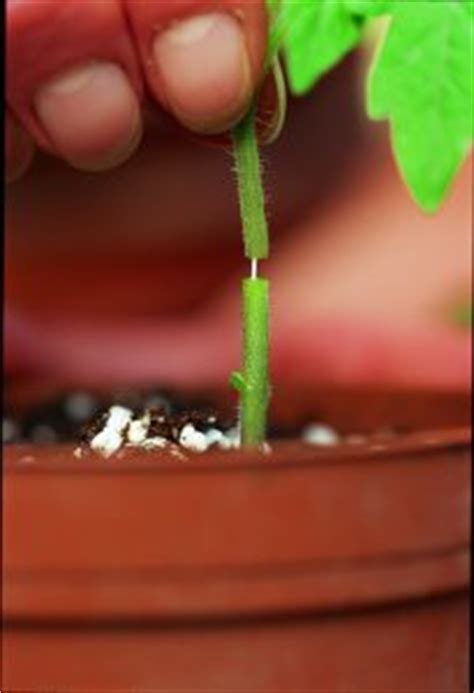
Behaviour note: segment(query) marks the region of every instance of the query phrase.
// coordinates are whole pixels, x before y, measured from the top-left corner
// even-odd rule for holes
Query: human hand
[[[245,270],[236,230],[215,197],[216,181],[223,171],[210,165],[215,151],[193,146],[188,153],[200,156],[194,165],[174,148],[167,156],[180,162],[173,167],[146,165],[149,149],[143,149],[131,165],[110,175],[119,177],[113,188],[104,175],[93,182],[102,186],[97,194],[90,182],[78,188],[78,176],[57,166],[55,178],[39,168],[16,189],[26,188],[16,201],[7,238],[5,374],[13,379],[106,385],[136,383],[203,387],[225,383],[240,361],[240,279]],[[453,313],[458,301],[469,295],[471,269],[470,238],[471,192],[470,165],[461,171],[450,199],[436,217],[420,215],[401,186],[386,142],[367,153],[367,148],[354,157],[348,175],[339,178],[337,196],[325,194],[329,201],[314,204],[301,218],[273,234],[271,258],[262,265],[262,273],[272,279],[272,377],[275,384],[291,381],[319,384],[469,389],[471,380],[471,332],[454,324]],[[281,160],[281,183],[288,188],[295,171],[315,171],[315,167],[303,169],[311,138],[302,138],[297,158]],[[117,200],[127,200],[127,192],[151,189],[150,197],[135,195],[132,215],[124,202],[117,211]],[[152,210],[158,208],[169,232],[160,235],[160,221]],[[202,172],[202,186],[192,184],[197,170]],[[60,189],[61,205],[47,189]],[[298,133],[308,132],[300,119]],[[70,222],[65,221],[67,210],[73,210]],[[141,172],[140,182],[134,185],[134,176]],[[34,184],[42,185],[33,195]]]
[[[262,80],[266,45],[267,23],[264,0],[219,0],[211,5],[203,0],[146,0],[102,0],[96,3],[77,0],[7,0],[7,65],[6,162],[7,180],[13,181],[27,171],[36,146],[65,160],[76,168],[98,172],[118,166],[131,156],[141,140],[144,107],[148,100],[156,108],[171,114],[181,124],[193,132],[207,135],[225,132],[244,114]]]
[[[204,385],[224,382],[240,361],[239,281],[247,266],[242,260],[235,195],[227,158],[218,151],[150,129],[145,145],[127,166],[100,176],[83,176],[46,157],[40,157],[34,172],[8,191],[6,251],[6,372],[8,378],[44,378],[80,382],[143,382]],[[271,176],[272,256],[261,270],[272,279],[272,370],[274,383],[298,377],[308,382],[401,384],[468,388],[470,381],[470,333],[451,324],[451,311],[470,284],[470,166],[459,175],[452,195],[436,218],[425,217],[416,210],[400,184],[385,137],[362,132],[358,124],[352,62],[319,86],[313,95],[292,104],[284,132],[264,163]]]

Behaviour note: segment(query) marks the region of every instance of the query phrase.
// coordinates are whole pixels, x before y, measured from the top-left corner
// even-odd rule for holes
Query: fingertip
[[[45,0],[30,2],[8,0],[6,11],[7,26],[6,77],[7,101],[11,110],[33,138],[38,147],[69,162],[75,167],[98,170],[116,165],[127,157],[139,138],[139,104],[143,95],[143,84],[141,68],[123,8],[123,0],[106,0],[99,2]],[[94,63],[98,66],[108,66],[108,76],[103,72],[103,79],[89,80],[90,98],[86,98],[86,81],[83,68]],[[53,95],[48,88],[66,77],[64,88]],[[81,80],[83,85],[83,97],[78,97]]]
[[[177,119],[194,132],[212,134],[221,132],[232,126],[242,116],[249,104],[253,89],[249,59],[240,25],[235,18],[224,13],[210,13],[188,18],[172,26],[158,35],[153,44],[153,55],[161,78],[167,104]]]
[[[241,0],[221,0],[210,7],[206,4],[184,0],[172,4],[150,1],[146,3],[125,0],[145,74],[151,92],[160,105],[188,129],[199,134],[218,134],[227,131],[244,115],[263,79],[267,25],[265,3],[261,0],[249,3]]]
[[[139,102],[125,73],[117,64],[101,61],[90,61],[61,73],[39,88],[35,96],[36,111],[41,123],[57,150],[70,164],[79,169],[91,171],[107,170],[124,162],[136,148],[141,138],[142,126]]]

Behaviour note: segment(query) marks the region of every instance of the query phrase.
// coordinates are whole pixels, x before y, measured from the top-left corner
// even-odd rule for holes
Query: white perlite
[[[167,439],[161,436],[156,436],[147,439],[137,446],[149,450],[161,449],[166,447],[171,443]]]
[[[140,419],[136,419],[130,422],[127,431],[127,442],[132,446],[140,446],[146,441],[150,424],[150,416],[148,412]]]
[[[302,436],[304,441],[310,445],[321,446],[332,446],[338,444],[340,441],[340,437],[334,429],[327,425],[318,423],[314,423],[307,426],[303,431]]]
[[[208,444],[208,448],[216,444],[221,450],[230,450],[240,448],[240,431],[238,427],[229,429],[227,433],[215,428],[211,428],[205,433]]]
[[[223,432],[215,428],[211,428],[203,434],[206,436],[207,447],[211,447],[213,445],[217,445],[220,447],[226,448],[227,441],[225,436]]]
[[[229,429],[224,435],[224,439],[220,445],[221,448],[227,450],[238,449],[241,445],[241,434],[240,425],[238,425]]]
[[[204,452],[214,445],[223,450],[237,449],[240,445],[240,435],[237,429],[231,429],[226,433],[216,428],[212,428],[205,432],[200,432],[194,427],[192,423],[187,423],[180,432],[179,441],[180,445],[185,448],[197,452]]]
[[[205,434],[195,429],[194,425],[191,423],[187,423],[181,430],[179,436],[179,444],[185,448],[197,452],[203,452],[208,449],[209,445]]]
[[[131,410],[122,406],[114,405],[109,410],[109,414],[104,427],[90,442],[90,447],[96,452],[107,458],[119,450],[124,440],[124,433],[131,421],[133,414]]]
[[[141,448],[147,450],[155,450],[169,448],[172,453],[175,446],[172,440],[160,435],[150,435],[150,428],[152,424],[152,414],[147,409],[141,418],[133,418],[133,412],[125,407],[116,405],[110,408],[103,429],[94,436],[89,445],[92,450],[106,458],[117,452],[124,446],[128,448]],[[192,422],[188,422],[180,429],[173,430],[173,434],[179,445],[186,450],[197,453],[203,453],[213,446],[223,450],[235,449],[240,447],[240,429],[236,427],[224,432],[214,426],[203,432],[197,429]],[[82,455],[82,451],[79,447],[73,454],[79,459]],[[216,417],[210,416],[207,423],[216,423]],[[158,422],[165,422],[165,416],[158,417]]]

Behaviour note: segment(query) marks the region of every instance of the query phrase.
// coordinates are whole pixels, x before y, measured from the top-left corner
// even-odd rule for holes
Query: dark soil
[[[216,410],[212,403],[212,398],[184,396],[163,388],[155,388],[146,390],[130,389],[100,394],[87,391],[69,391],[27,409],[16,409],[5,406],[3,420],[3,444],[24,443],[44,444],[51,443],[71,443],[79,447],[81,453],[89,454],[92,440],[106,427],[112,405],[118,405],[131,410],[134,423],[147,416],[146,444],[155,439],[163,439],[173,446],[183,446],[183,440],[179,438],[185,426],[190,423],[194,432],[220,432],[232,439],[232,432],[236,430],[238,415],[237,407],[225,413]],[[402,428],[380,427],[373,430],[337,431],[326,425],[323,417],[316,417],[295,429],[294,422],[290,427],[269,425],[268,440],[291,438],[299,438],[309,444],[326,446],[340,443],[359,445],[369,441],[373,443],[385,443],[403,433]],[[126,431],[123,435],[123,445],[129,444]]]
[[[224,430],[230,429],[236,422],[216,411],[209,402],[203,399],[184,400],[174,393],[160,389],[151,391],[125,390],[101,396],[84,391],[69,392],[21,411],[16,411],[7,405],[4,410],[3,419],[3,440],[4,444],[17,443],[56,443],[67,442],[87,444],[103,428],[111,405],[118,404],[132,410],[135,418],[140,418],[147,410],[151,416],[149,431],[149,436],[159,436],[176,443],[180,430],[188,423],[192,423],[196,430],[205,432],[214,427]]]

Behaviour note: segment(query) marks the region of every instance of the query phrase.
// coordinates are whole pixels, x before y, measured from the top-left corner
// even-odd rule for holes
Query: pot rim
[[[100,473],[138,473],[185,472],[220,472],[254,470],[270,471],[278,468],[314,465],[346,465],[375,462],[399,457],[401,462],[406,458],[413,464],[414,458],[420,461],[435,452],[469,448],[472,440],[472,432],[470,426],[429,430],[400,435],[390,440],[356,444],[342,443],[329,447],[315,446],[298,439],[278,440],[271,443],[271,454],[257,450],[242,450],[228,451],[210,450],[205,453],[183,453],[183,458],[178,459],[167,451],[150,451],[125,448],[110,459],[106,459],[92,452],[78,460],[73,453],[77,446],[66,443],[52,444],[11,444],[4,447],[4,472],[8,474],[15,473],[39,473],[44,472],[81,474]]]

